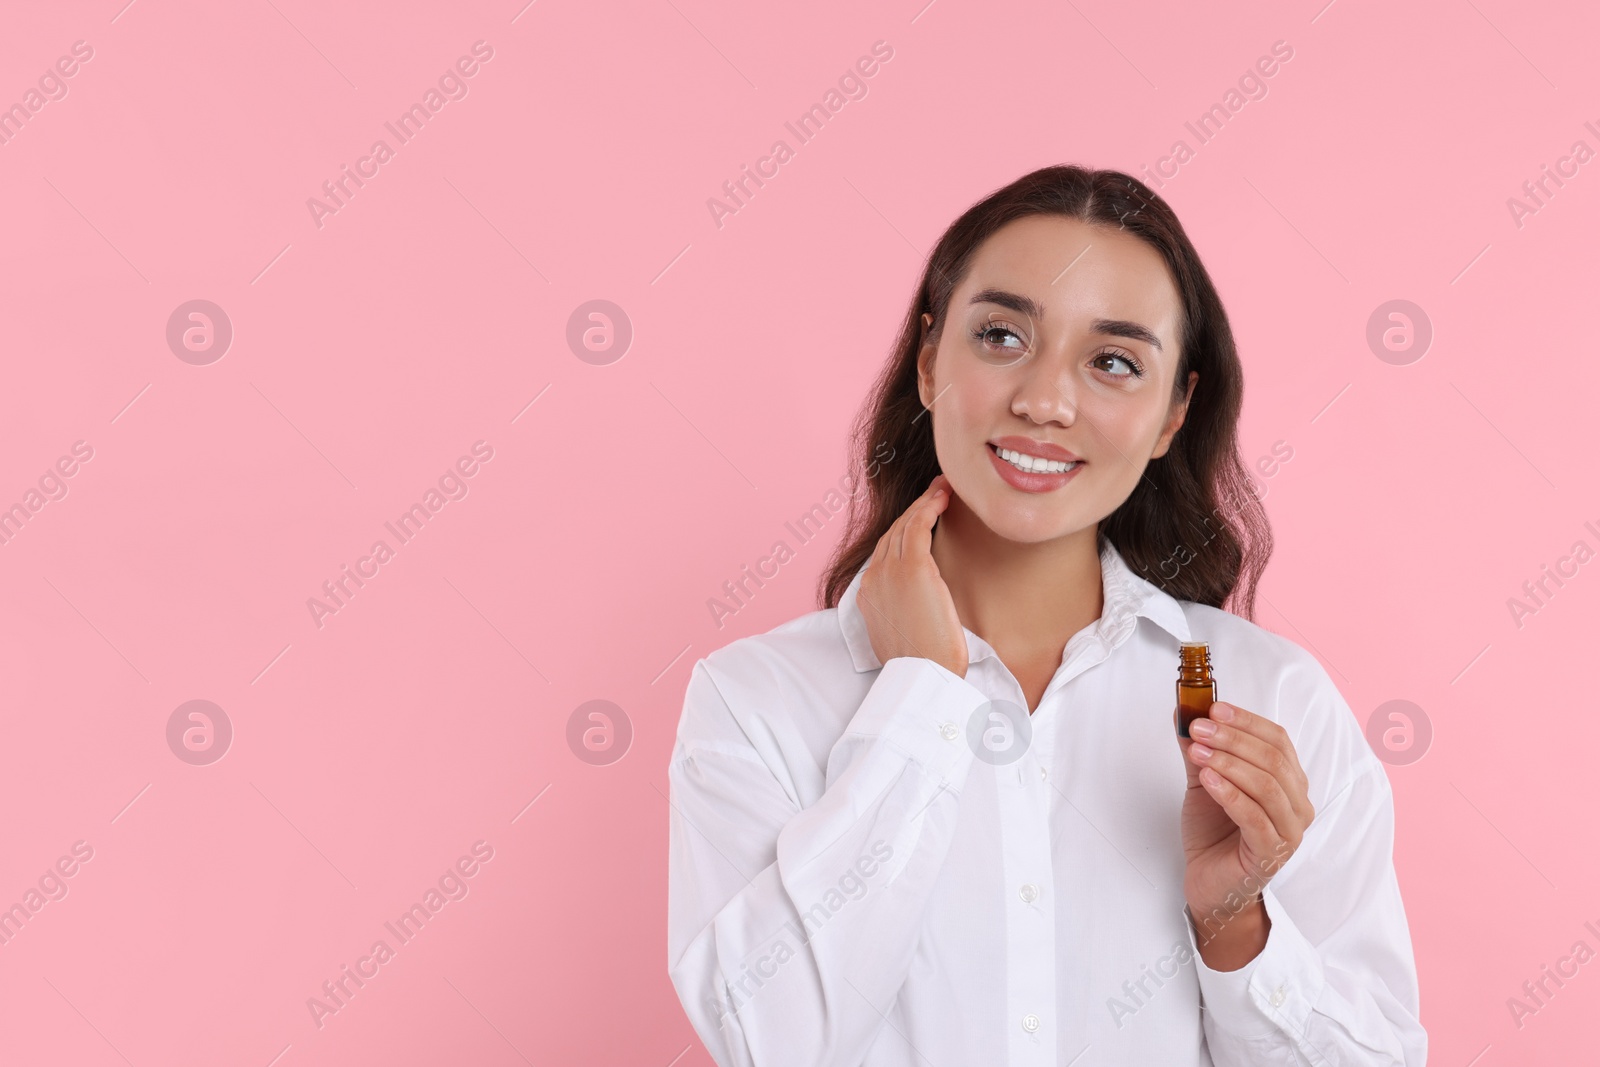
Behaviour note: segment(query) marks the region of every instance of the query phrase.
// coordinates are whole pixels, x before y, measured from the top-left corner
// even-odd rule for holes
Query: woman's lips
[[[1021,491],[1035,493],[1047,492],[1064,486],[1078,474],[1085,463],[1079,461],[1070,469],[1064,472],[1056,473],[1029,472],[1021,470],[1006,460],[1001,458],[992,444],[986,444],[986,451],[999,476],[1011,486]]]

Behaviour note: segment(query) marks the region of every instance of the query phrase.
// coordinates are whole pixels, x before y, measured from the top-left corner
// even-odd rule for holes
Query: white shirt
[[[1233,614],[1173,597],[1138,576],[1112,546],[1102,552],[1103,616],[1072,637],[1038,707],[1010,740],[968,742],[1003,720],[988,718],[990,700],[1027,708],[1021,687],[985,640],[965,630],[970,666],[964,679],[924,657],[877,661],[856,599],[859,571],[836,609],[816,611],[711,653],[693,666],[670,765],[668,971],[691,1023],[720,1067],[964,1067],[1324,1064],[1421,1067],[1426,1053],[1413,954],[1392,860],[1393,810],[1389,781],[1342,696],[1317,661],[1297,645]],[[1200,960],[1182,889],[1185,866],[1178,819],[1187,779],[1172,725],[1180,640],[1209,641],[1219,697],[1285,726],[1307,775],[1315,816],[1299,848],[1262,893],[1271,928],[1264,949],[1239,971],[1214,972]]]

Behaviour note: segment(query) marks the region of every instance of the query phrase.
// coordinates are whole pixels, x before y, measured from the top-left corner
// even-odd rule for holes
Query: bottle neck
[[[1209,646],[1185,646],[1180,649],[1179,682],[1184,685],[1203,686],[1213,683],[1209,653]]]

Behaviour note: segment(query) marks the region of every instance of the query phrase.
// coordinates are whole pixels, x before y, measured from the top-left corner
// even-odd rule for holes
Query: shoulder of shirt
[[[1317,658],[1297,642],[1231,612],[1193,601],[1178,600],[1194,640],[1202,640],[1212,644],[1225,643],[1229,654],[1248,658],[1252,671],[1260,672],[1264,669],[1305,676],[1307,680],[1332,687],[1333,683]]]
[[[859,702],[858,688],[871,682],[855,670],[839,624],[837,607],[807,612],[764,632],[739,637],[701,657],[692,668],[678,732],[678,743],[701,747],[736,748],[774,760],[793,730],[822,744],[829,730],[842,731],[844,722],[830,723],[829,710],[843,714]],[[702,687],[708,683],[715,689],[715,697]]]
[[[799,668],[809,673],[828,670],[836,660],[843,668],[850,668],[849,653],[839,625],[837,608],[827,608],[802,614],[764,632],[740,637],[706,654],[700,661],[715,674],[723,676],[756,674],[785,667]]]

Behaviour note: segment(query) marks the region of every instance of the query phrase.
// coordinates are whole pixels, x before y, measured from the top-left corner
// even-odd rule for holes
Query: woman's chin
[[[1055,508],[1035,507],[1022,507],[1008,503],[992,504],[978,515],[986,527],[998,537],[1021,544],[1032,544],[1056,540],[1080,530],[1084,524]]]

